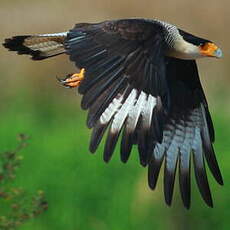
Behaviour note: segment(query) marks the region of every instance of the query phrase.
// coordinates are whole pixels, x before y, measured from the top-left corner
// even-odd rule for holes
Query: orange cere
[[[205,45],[200,46],[200,51],[202,55],[212,57],[216,56],[215,52],[219,49],[214,43],[208,42],[204,44]]]

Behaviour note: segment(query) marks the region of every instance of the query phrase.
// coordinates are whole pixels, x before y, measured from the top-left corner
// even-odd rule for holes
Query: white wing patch
[[[148,98],[143,108],[142,115],[142,126],[144,129],[148,129],[151,125],[153,110],[156,105],[156,98],[151,95],[148,95]]]
[[[138,122],[142,115],[142,128],[148,129],[151,125],[153,111],[156,104],[156,98],[141,91],[139,95],[137,90],[134,88],[124,102],[124,98],[125,92],[119,95],[115,98],[113,100],[102,114],[99,120],[100,125],[107,125],[111,120],[111,124],[110,133],[118,133],[121,129],[124,123],[126,124],[126,128],[129,133],[134,132]]]
[[[121,108],[116,114],[114,117],[111,127],[111,131],[112,133],[116,133],[120,131],[124,122],[132,107],[136,101],[137,91],[136,89],[133,89],[124,103]]]
[[[107,124],[111,119],[115,113],[119,110],[122,105],[122,101],[124,96],[123,93],[121,96],[120,94],[118,98],[114,98],[112,102],[110,103],[108,107],[103,113],[100,118],[100,123],[103,124]]]
[[[128,118],[126,122],[126,128],[130,133],[134,131],[135,129],[140,116],[140,115],[144,108],[144,106],[146,103],[147,95],[142,91],[138,99],[137,100],[136,104],[132,107],[129,113]]]

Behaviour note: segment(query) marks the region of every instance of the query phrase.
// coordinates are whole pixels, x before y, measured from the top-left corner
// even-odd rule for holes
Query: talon
[[[83,79],[84,79],[85,70],[83,67],[80,72],[81,73],[69,74],[63,79],[57,78],[58,81],[64,86],[68,88],[71,88],[78,87]]]

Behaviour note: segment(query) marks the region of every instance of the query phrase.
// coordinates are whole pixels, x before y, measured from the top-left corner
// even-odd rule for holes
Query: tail
[[[33,35],[17,36],[7,39],[5,39],[5,44],[4,42],[3,46],[11,51],[17,51],[18,54],[22,54],[31,55],[33,60],[40,60],[55,56],[60,54],[65,53],[64,42],[66,38],[67,34],[67,32],[62,32],[64,33],[45,34],[37,35]]]

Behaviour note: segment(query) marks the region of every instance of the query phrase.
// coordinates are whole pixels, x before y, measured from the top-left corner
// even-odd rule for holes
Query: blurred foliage
[[[34,218],[44,212],[48,208],[48,204],[45,199],[43,191],[38,191],[36,195],[29,197],[24,189],[12,186],[12,180],[14,180],[16,176],[16,171],[21,165],[22,156],[18,154],[23,148],[27,146],[28,137],[23,134],[18,135],[19,142],[18,146],[12,151],[7,151],[0,154],[0,204],[4,211],[0,215],[0,230],[14,230],[30,219]]]

